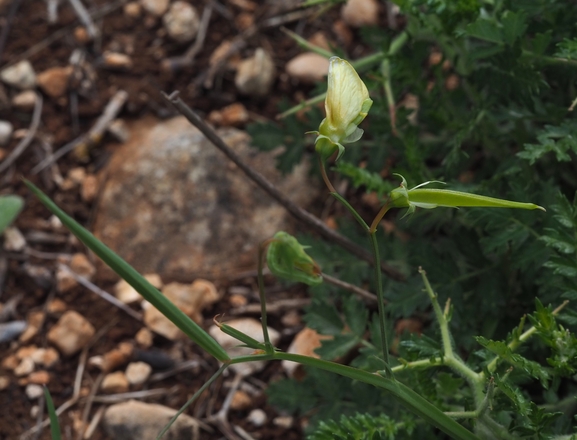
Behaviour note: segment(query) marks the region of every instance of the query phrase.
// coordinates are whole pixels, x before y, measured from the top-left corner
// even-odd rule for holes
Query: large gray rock
[[[216,276],[255,268],[259,243],[288,227],[288,215],[283,208],[253,183],[196,129],[181,116],[165,122],[144,120],[132,128],[131,140],[116,150],[105,172],[108,177],[98,206],[94,229],[96,235],[142,273],[157,273],[163,276],[179,275]],[[227,143],[253,167],[272,181],[298,204],[304,206],[313,199],[315,192],[307,177],[308,171],[305,165],[297,166],[292,174],[282,178],[274,166],[274,154],[261,152],[250,146],[250,138],[245,132],[231,128],[225,128],[218,131]]]
[[[105,430],[112,440],[155,440],[160,432],[173,417],[177,410],[156,404],[149,404],[133,400],[112,405],[105,411],[103,421]],[[198,423],[194,418],[182,413],[176,420],[167,433],[163,436],[163,440],[189,440],[194,438],[193,433],[198,430]]]

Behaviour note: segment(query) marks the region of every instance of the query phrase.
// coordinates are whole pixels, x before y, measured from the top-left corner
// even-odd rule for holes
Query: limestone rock
[[[171,0],[140,0],[141,6],[149,13],[154,16],[160,17],[167,11],[170,1]]]
[[[267,419],[267,415],[266,414],[262,409],[258,408],[251,411],[246,419],[256,427],[260,427],[262,426],[266,423]]]
[[[209,334],[226,350],[230,357],[236,357],[250,354],[255,350],[245,347],[238,347],[241,343],[236,339],[221,331],[217,325],[213,325],[209,330]],[[251,318],[240,318],[225,322],[226,324],[248,335],[257,341],[264,342],[261,323],[255,319]],[[265,367],[266,362],[262,361],[253,362],[233,365],[230,368],[241,375],[246,376],[261,370]],[[273,346],[277,344],[280,339],[280,333],[269,327],[268,331],[271,342]]]
[[[66,93],[70,77],[73,72],[73,66],[67,66],[65,67],[58,67],[50,68],[38,74],[37,79],[38,86],[49,96],[53,98],[58,98],[62,96]]]
[[[123,393],[128,391],[129,387],[129,383],[124,372],[120,371],[115,372],[107,374],[104,378],[101,385],[101,390],[106,393]]]
[[[219,110],[213,110],[208,116],[208,120],[215,125],[224,126],[238,126],[248,121],[249,117],[249,113],[245,106],[240,103],[234,103]]]
[[[142,296],[131,286],[125,280],[121,279],[114,287],[114,292],[116,297],[123,303],[128,304],[138,301],[142,300]],[[158,274],[145,274],[144,278],[152,284],[156,289],[161,289],[163,285],[161,278]]]
[[[263,48],[258,48],[253,56],[240,62],[235,78],[235,86],[241,93],[252,96],[265,96],[270,93],[271,88],[275,78],[275,67],[271,57]]]
[[[37,384],[28,384],[25,390],[25,393],[28,398],[28,399],[33,400],[37,399],[41,396],[42,396],[44,392],[42,386]]]
[[[153,343],[153,335],[151,331],[144,327],[139,330],[135,336],[135,339],[138,344],[142,347],[147,348],[151,347]]]
[[[292,77],[304,83],[314,83],[323,80],[328,73],[329,67],[329,60],[325,57],[313,52],[307,52],[298,55],[289,61],[286,66],[286,72]]]
[[[379,6],[377,0],[348,0],[341,10],[341,17],[345,23],[352,27],[375,26],[378,24]]]
[[[169,36],[180,43],[185,43],[193,40],[198,32],[200,21],[199,16],[195,8],[191,4],[178,0],[171,4],[169,9],[163,17],[163,23]]]
[[[31,64],[28,60],[24,60],[15,64],[0,71],[0,80],[7,84],[16,88],[25,90],[34,88],[36,84],[36,76],[33,68]]]
[[[112,440],[155,440],[158,434],[170,420],[177,411],[162,405],[145,403],[132,400],[130,401],[111,405],[105,412],[103,419],[104,429]],[[176,420],[167,433],[164,438],[172,440],[189,440],[193,438],[198,438],[198,423],[194,418],[182,413]]]
[[[11,252],[19,252],[23,250],[26,246],[26,241],[22,233],[14,226],[10,226],[5,229],[3,234],[4,236],[4,250]]]
[[[13,97],[11,103],[14,108],[18,110],[25,111],[30,111],[34,108],[37,97],[36,93],[32,90],[26,90],[19,93]]]
[[[175,283],[171,283],[163,287],[162,293],[188,316],[198,323],[202,322],[202,310],[209,305],[217,301],[219,296],[213,283],[205,280],[197,280],[190,285]],[[153,331],[164,336],[169,339],[174,340],[185,335],[157,309],[148,304],[146,305],[144,313],[144,323]]]
[[[314,351],[321,346],[322,340],[331,339],[331,336],[318,334],[315,330],[306,327],[297,334],[287,350],[287,353],[296,354],[318,358],[320,356]],[[291,377],[300,364],[286,360],[281,362],[282,366]]]
[[[10,141],[13,131],[13,126],[10,122],[2,120],[0,120],[0,146],[6,145]]]
[[[52,327],[48,333],[48,340],[52,343],[66,356],[71,356],[80,350],[90,339],[94,335],[95,331],[94,327],[81,315],[74,311],[66,311],[56,324]]]
[[[143,384],[147,380],[150,375],[152,371],[152,367],[148,364],[144,362],[132,362],[127,366],[125,374],[127,379],[130,384],[134,385],[138,385]]]
[[[134,125],[130,141],[116,150],[106,170],[108,179],[104,184],[95,219],[95,235],[142,273],[177,274],[204,273],[216,276],[255,268],[258,243],[289,227],[288,216],[284,209],[258,188],[237,167],[232,167],[224,156],[181,116],[158,124],[145,119]],[[297,165],[291,174],[282,177],[274,166],[274,153],[257,151],[249,145],[249,137],[242,131],[226,127],[217,131],[229,145],[248,163],[271,181],[297,204],[304,206],[315,197],[316,192],[308,179],[308,166],[304,164]]]

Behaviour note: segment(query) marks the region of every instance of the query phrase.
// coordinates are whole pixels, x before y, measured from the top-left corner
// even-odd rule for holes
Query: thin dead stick
[[[80,0],[69,0],[69,2],[73,8],[79,19],[83,24],[86,28],[89,34],[93,38],[99,37],[99,30],[94,24],[89,13],[85,7]]]
[[[64,264],[59,264],[59,267],[67,272],[79,283],[90,290],[98,295],[102,298],[125,312],[131,316],[139,321],[143,320],[142,314],[135,311],[109,293],[101,289],[86,278],[74,272],[71,268]]]
[[[105,406],[101,406],[97,411],[87,428],[83,436],[83,439],[86,440],[90,439],[94,433],[103,415],[106,408]]]
[[[2,172],[12,165],[31,143],[35,136],[40,123],[41,117],[43,100],[41,95],[37,93],[31,123],[24,138],[19,143],[6,159],[0,164],[0,173]]]
[[[100,403],[115,403],[126,400],[133,399],[139,399],[149,397],[166,396],[178,392],[179,387],[178,385],[169,389],[165,388],[161,388],[148,390],[139,391],[123,393],[108,395],[94,396],[93,402]]]
[[[185,67],[192,65],[194,59],[203,47],[207,33],[214,5],[214,1],[211,1],[204,9],[196,39],[193,45],[186,51],[184,55],[167,59],[162,62],[162,69],[175,73]]]
[[[293,202],[261,174],[246,164],[220,137],[213,129],[209,126],[189,107],[180,98],[177,90],[170,95],[163,93],[164,98],[175,107],[189,122],[200,130],[207,138],[252,180],[286,209],[293,216],[327,239],[337,244],[356,256],[374,265],[374,258],[372,254],[347,238],[327,226],[319,219]],[[381,268],[384,273],[391,278],[400,281],[404,280],[404,276],[394,268],[382,263]]]
[[[83,411],[81,421],[81,426],[82,428],[78,430],[77,440],[81,440],[86,433],[87,429],[81,429],[85,428],[92,406],[93,400],[104,378],[104,373],[100,373],[94,382],[88,395],[86,401]]]
[[[88,147],[99,143],[109,125],[117,116],[128,97],[128,93],[123,90],[119,90],[109,101],[102,114],[88,132],[67,144],[42,161],[31,170],[31,174],[36,174],[52,164],[69,152],[77,148]]]
[[[153,375],[148,379],[148,383],[160,381],[177,374],[181,372],[186,371],[190,369],[198,367],[201,363],[197,360],[194,359],[192,360],[185,361],[177,365],[173,368],[167,371],[157,373]]]
[[[374,303],[376,303],[378,300],[376,295],[354,285],[328,275],[324,273],[322,273],[323,280],[333,285],[344,289],[359,295],[361,297]]]
[[[235,377],[227,395],[224,401],[220,410],[215,414],[209,417],[208,421],[215,424],[226,437],[230,439],[236,439],[238,438],[231,428],[230,424],[228,420],[228,414],[233,398],[237,391],[241,383],[243,376],[237,373]]]
[[[286,310],[299,309],[311,303],[310,298],[291,298],[289,299],[279,300],[272,303],[267,303],[267,313],[272,314],[279,313]],[[233,309],[227,312],[234,316],[246,314],[261,313],[261,304],[248,304],[250,305],[241,306]]]

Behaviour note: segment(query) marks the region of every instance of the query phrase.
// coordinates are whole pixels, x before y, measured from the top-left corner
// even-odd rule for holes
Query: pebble
[[[144,383],[149,378],[152,371],[152,367],[148,364],[144,362],[130,362],[127,367],[125,374],[127,379],[130,384],[135,385],[139,385]]]
[[[115,137],[114,138],[123,143],[127,142],[130,137],[130,130],[127,125],[125,121],[117,118],[112,121],[109,125],[107,129],[108,133]]]
[[[311,328],[306,327],[297,334],[287,349],[287,353],[303,355],[315,358],[319,358],[319,354],[315,353],[315,349],[321,346],[322,340],[333,338],[328,335],[321,335]],[[300,364],[285,360],[280,363],[289,376],[293,376]]]
[[[10,385],[10,381],[9,377],[5,376],[0,376],[0,391],[2,391],[6,389]]]
[[[229,296],[229,303],[231,307],[236,308],[244,306],[248,303],[248,300],[244,295],[234,294]]]
[[[38,348],[33,351],[30,356],[37,365],[41,365],[47,368],[53,367],[59,360],[59,355],[57,351],[51,347],[46,348]]]
[[[153,335],[151,331],[144,327],[139,330],[135,336],[136,341],[141,347],[145,348],[149,348],[153,343]]]
[[[379,7],[377,0],[348,0],[341,10],[341,17],[345,23],[352,27],[373,26],[378,25]]]
[[[285,429],[289,429],[293,424],[293,417],[289,416],[278,416],[273,419],[273,423],[274,425]]]
[[[0,80],[1,80],[8,85],[25,90],[34,88],[36,84],[36,76],[33,68],[31,64],[28,60],[24,60],[15,64],[0,71]]]
[[[92,278],[96,272],[94,265],[90,262],[87,256],[83,253],[75,253],[70,262],[70,268],[77,274],[88,279]]]
[[[123,393],[128,391],[129,387],[129,383],[124,372],[120,371],[107,374],[104,378],[101,385],[101,390],[106,393]]]
[[[28,399],[33,400],[37,399],[44,394],[43,388],[41,385],[35,384],[30,384],[26,386],[25,393],[28,398]]]
[[[4,250],[11,252],[19,252],[23,251],[26,246],[26,241],[22,233],[15,227],[7,227],[4,231],[4,242],[3,246]]]
[[[92,202],[96,197],[98,193],[99,186],[98,184],[98,180],[96,176],[92,174],[86,176],[81,185],[81,196],[84,202]]]
[[[128,17],[133,18],[139,18],[142,12],[142,5],[139,3],[135,1],[128,3],[124,5],[123,10],[124,14]]]
[[[251,406],[252,400],[250,396],[245,392],[241,390],[239,390],[234,393],[230,406],[232,410],[242,410],[246,409]]]
[[[19,360],[16,356],[16,355],[12,354],[3,358],[1,364],[2,368],[9,370],[13,370],[18,366],[20,361]]]
[[[70,271],[62,267],[58,267],[55,274],[56,282],[56,288],[59,293],[64,293],[69,291],[78,285],[78,283],[75,278],[71,275]]]
[[[35,284],[43,289],[48,289],[52,286],[53,282],[53,276],[51,270],[44,266],[32,264],[26,262],[23,266],[24,273],[33,280]]]
[[[239,341],[231,336],[221,331],[217,325],[213,325],[209,330],[209,334],[224,348],[231,357],[243,356],[253,353],[254,349],[245,347],[239,347]],[[263,342],[262,326],[260,322],[252,318],[240,318],[225,322],[226,324],[248,335],[258,341]],[[265,366],[266,362],[261,361],[249,362],[251,363],[236,364],[229,367],[242,376],[247,376],[255,372],[262,370]],[[276,330],[269,327],[268,330],[270,339],[273,346],[277,344],[280,339],[280,334]]]
[[[260,409],[253,409],[249,414],[247,418],[248,421],[254,425],[254,426],[259,427],[263,426],[266,422],[267,420],[267,416],[264,410]]]
[[[45,318],[45,312],[41,310],[36,310],[28,313],[27,320],[27,327],[25,331],[20,335],[19,341],[23,343],[27,343],[37,334],[43,323]]]
[[[106,353],[102,357],[102,362],[101,367],[102,371],[106,372],[110,372],[127,363],[132,355],[133,351],[133,345],[128,342],[119,343],[117,347]]]
[[[62,312],[66,311],[67,307],[68,307],[66,303],[60,299],[56,298],[54,299],[48,303],[47,307],[47,311],[52,314],[62,313]]]
[[[43,370],[38,370],[40,371],[36,371],[29,374],[26,380],[28,384],[36,384],[45,385],[49,383],[51,378],[49,373],[47,371]]]
[[[71,356],[77,352],[91,339],[95,332],[95,330],[91,323],[87,321],[84,317],[77,312],[73,311],[66,311],[54,326],[48,331],[48,340],[52,343],[66,356]]]
[[[213,283],[209,281],[199,279],[190,284],[170,283],[162,288],[162,293],[187,315],[198,323],[202,322],[202,310],[217,301],[220,297]],[[175,340],[184,335],[173,323],[155,308],[147,303],[146,307],[144,311],[144,321],[149,329],[171,340]]]
[[[149,13],[154,16],[159,17],[163,15],[167,10],[169,6],[170,0],[139,0],[140,5]]]
[[[16,109],[22,111],[30,111],[34,108],[37,97],[36,92],[32,90],[28,90],[21,92],[16,95],[12,98],[11,105]]]
[[[133,65],[132,59],[128,55],[116,52],[107,51],[102,54],[104,68],[105,67],[112,70],[130,70]]]
[[[27,325],[26,321],[22,321],[13,321],[5,323],[0,323],[0,343],[7,342],[12,340],[18,337],[21,333],[25,331]]]
[[[157,404],[152,404],[131,400],[130,401],[116,404],[109,406],[104,413],[103,422],[104,429],[111,440],[155,440],[158,434],[176,413],[178,410]],[[181,414],[163,438],[175,440],[188,440],[195,438],[193,432],[198,429],[198,421],[186,414]]]
[[[128,304],[142,300],[142,296],[129,284],[125,280],[121,279],[114,287],[114,293],[117,298],[123,303]],[[161,289],[163,286],[162,280],[158,274],[145,274],[144,278],[157,289]]]
[[[239,126],[247,122],[249,118],[248,112],[245,106],[240,103],[235,103],[218,110],[213,110],[208,116],[208,120],[213,124],[223,126]]]
[[[13,126],[10,122],[2,120],[0,120],[0,145],[6,145],[10,141],[13,131]]]
[[[72,66],[67,66],[63,67],[56,67],[50,68],[37,75],[37,84],[47,95],[53,98],[58,98],[65,95],[68,87],[70,78],[74,70]]]
[[[171,4],[169,9],[163,17],[163,24],[169,36],[180,43],[184,43],[192,41],[195,37],[198,31],[200,23],[199,15],[194,7],[188,3],[177,0]]]
[[[29,357],[24,357],[20,362],[17,367],[13,370],[15,375],[20,377],[21,376],[25,376],[31,373],[34,369],[35,365],[33,360]]]
[[[326,58],[314,52],[307,52],[298,55],[289,61],[286,65],[286,72],[293,78],[304,83],[314,83],[323,80],[328,73],[329,67],[329,60]]]
[[[261,97],[269,94],[275,78],[275,68],[274,63],[270,55],[263,48],[257,48],[253,56],[240,62],[235,77],[235,86],[240,93],[247,95]]]

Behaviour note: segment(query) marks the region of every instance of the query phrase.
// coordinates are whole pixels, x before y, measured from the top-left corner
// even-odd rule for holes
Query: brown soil
[[[71,105],[70,95],[56,100],[45,95],[39,132],[56,150],[87,131],[101,114],[109,99],[121,88],[130,96],[119,117],[129,120],[151,114],[163,118],[174,114],[161,96],[162,91],[180,90],[182,99],[203,114],[239,101],[250,111],[251,121],[274,118],[281,98],[285,95],[294,102],[306,96],[311,87],[297,84],[284,73],[285,62],[302,51],[297,45],[276,27],[259,31],[247,40],[245,47],[235,57],[249,56],[260,45],[272,53],[279,73],[272,92],[262,101],[239,95],[234,86],[234,72],[226,67],[215,75],[214,88],[205,88],[197,82],[207,71],[210,57],[221,42],[239,35],[245,23],[252,19],[257,23],[269,14],[282,15],[283,11],[273,11],[271,5],[290,2],[253,2],[246,0],[220,2],[213,12],[206,40],[193,65],[175,74],[168,73],[161,68],[162,60],[185,53],[188,46],[176,44],[165,36],[160,20],[144,14],[134,19],[126,17],[121,4],[96,22],[102,36],[98,41],[81,44],[74,35],[79,23],[76,15],[68,2],[60,2],[57,24],[47,24],[47,3],[39,0],[20,1],[16,15],[11,20],[7,15],[10,6],[0,1],[0,34],[10,25],[4,50],[0,55],[0,68],[24,58],[29,60],[37,73],[51,67],[68,65],[71,53],[76,49],[84,49],[88,63],[96,70],[97,78],[84,96],[79,96],[77,111]],[[13,319],[25,319],[31,311],[43,310],[52,299],[58,298],[87,318],[98,329],[106,330],[89,351],[89,357],[105,353],[123,341],[131,341],[142,325],[86,289],[79,286],[64,294],[56,294],[55,283],[41,287],[25,273],[23,266],[26,262],[45,267],[54,275],[56,263],[54,259],[12,252],[0,256],[8,261],[4,284],[0,284],[0,302],[4,303],[18,296],[22,296]],[[41,158],[38,142],[33,142],[11,168],[0,176],[0,194],[17,193],[26,199],[26,208],[14,224],[25,234],[36,231],[44,231],[65,239],[59,243],[30,243],[37,252],[60,253],[86,252],[85,248],[63,231],[56,232],[46,221],[50,215],[21,183],[20,176],[24,176],[45,190],[69,215],[90,228],[94,205],[83,201],[78,187],[65,190],[54,184],[46,174],[31,175],[31,170]],[[178,408],[204,383],[217,368],[216,364],[191,343],[173,343],[156,336],[153,349],[173,358],[202,359],[201,366],[144,387],[170,389],[171,393],[146,400]],[[28,399],[13,372],[0,366],[0,376],[9,377],[10,385],[0,392],[0,439],[15,439],[38,422],[32,414],[39,401]],[[264,409],[268,416],[267,425],[257,429],[246,421],[247,411],[230,411],[229,420],[259,439],[297,439],[303,436],[297,419],[290,429],[275,426],[271,421],[278,415],[262,393],[250,407]],[[71,397],[80,356],[76,355],[62,359],[49,371],[51,376],[49,387],[57,407]],[[106,135],[103,142],[93,147],[85,161],[70,153],[58,161],[58,167],[65,178],[71,169],[82,165],[90,174],[103,167],[108,159],[106,144],[113,139]],[[231,381],[229,377],[220,380],[186,412],[202,419],[218,410],[227,391],[222,382]],[[321,29],[330,40],[342,44],[332,30],[338,12],[332,11],[312,21],[302,19],[285,25],[306,37]],[[24,345],[49,346],[45,335],[58,319],[58,313],[48,313],[41,329],[26,345],[16,341],[0,344],[0,361]],[[126,71],[105,70],[102,66],[101,55],[107,48],[127,53],[133,61],[133,67]],[[76,438],[72,420],[81,417],[87,399],[82,399],[60,417],[64,438]],[[18,129],[28,129],[31,112],[13,111],[0,107],[0,119],[8,120]],[[249,277],[233,280],[214,280],[227,299],[230,286],[254,286],[255,278]],[[266,383],[282,375],[278,364],[271,364],[255,378]],[[215,314],[227,312],[229,301],[222,301],[219,306],[205,312],[205,329]],[[93,366],[83,374],[82,387],[89,390],[99,373]],[[93,8],[115,5],[111,0],[95,0],[84,4]],[[224,435],[215,427],[212,434],[202,431],[201,439],[220,439]],[[111,292],[111,281],[97,278],[94,283]],[[19,141],[14,138],[0,153],[9,154]],[[108,438],[99,426],[91,439],[100,440]],[[282,331],[283,325],[278,317],[272,316],[271,325]],[[55,35],[61,35],[43,48],[38,45]],[[95,403],[88,417],[89,422],[101,405]],[[290,340],[289,334],[280,344],[284,349]],[[38,438],[51,438],[46,428]],[[5,87],[10,99],[17,90]],[[207,2],[193,2],[201,11]],[[272,293],[271,300],[280,299],[283,295]],[[305,294],[292,291],[292,296]]]

